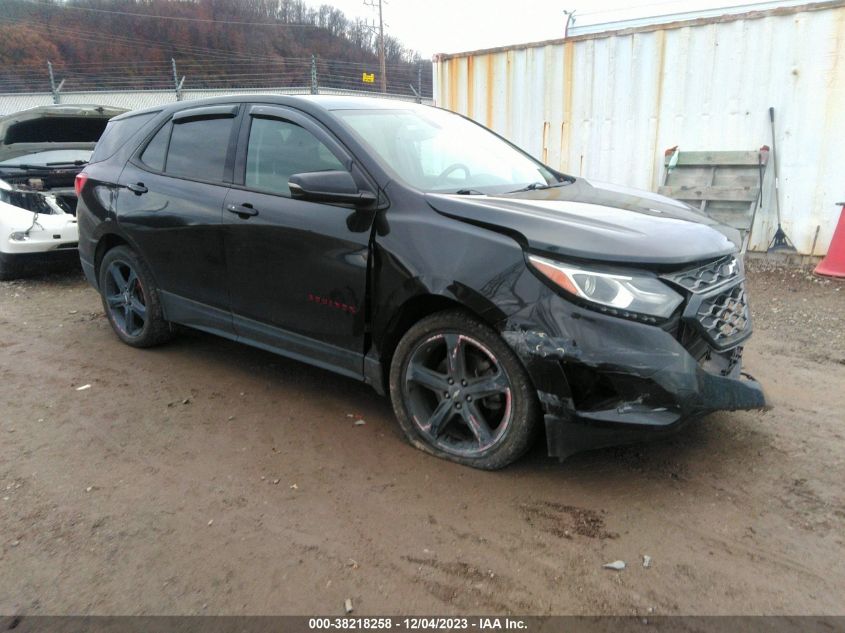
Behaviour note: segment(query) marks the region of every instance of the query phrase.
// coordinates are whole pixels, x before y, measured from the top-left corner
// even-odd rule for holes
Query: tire
[[[398,343],[390,367],[389,388],[394,411],[401,427],[411,444],[433,455],[479,469],[492,470],[503,468],[521,457],[531,446],[538,424],[540,409],[535,390],[524,367],[514,352],[494,330],[461,310],[449,310],[426,317],[410,328]]]
[[[170,324],[164,319],[158,290],[148,266],[133,250],[126,246],[117,246],[106,253],[99,267],[99,287],[105,313],[116,335],[125,343],[133,347],[144,348],[155,346],[165,342],[173,336]]]

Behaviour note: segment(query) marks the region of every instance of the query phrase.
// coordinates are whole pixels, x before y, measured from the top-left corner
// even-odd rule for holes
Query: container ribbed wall
[[[839,215],[838,201],[845,200],[845,164],[841,148],[845,135],[845,2],[830,2],[574,37],[564,40],[437,57],[434,68],[434,103],[469,116],[500,133],[550,165],[570,173],[656,191],[663,176],[663,150],[676,145],[683,151],[753,150],[771,143],[768,108],[775,107],[783,226],[801,253],[825,254]],[[751,249],[764,250],[776,227],[772,179],[766,179],[763,204],[753,230]]]

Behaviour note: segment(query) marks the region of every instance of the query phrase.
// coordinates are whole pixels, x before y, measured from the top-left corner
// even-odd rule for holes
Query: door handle
[[[251,203],[244,203],[243,204],[237,205],[231,204],[226,207],[228,212],[238,215],[242,219],[247,219],[250,217],[258,215],[258,210],[255,209]]]
[[[126,185],[127,190],[128,189],[137,195],[141,195],[148,192],[148,188],[142,182],[138,182],[138,183]]]

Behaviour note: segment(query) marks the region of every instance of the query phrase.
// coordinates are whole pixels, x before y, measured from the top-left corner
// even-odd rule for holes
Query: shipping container
[[[801,254],[825,254],[841,210],[834,204],[845,199],[845,161],[841,152],[845,134],[845,1],[774,7],[745,13],[702,17],[575,35],[562,39],[486,50],[435,56],[434,72],[434,104],[467,115],[498,132],[553,167],[574,174],[655,191],[662,182],[664,150],[677,145],[683,151],[755,150],[772,143],[768,108],[775,108],[781,213],[784,228]],[[763,202],[752,232],[751,250],[765,250],[777,226],[772,169],[768,169],[763,188]]]

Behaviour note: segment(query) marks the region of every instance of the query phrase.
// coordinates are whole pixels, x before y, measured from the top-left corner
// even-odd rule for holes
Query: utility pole
[[[379,10],[379,47],[380,69],[380,75],[381,89],[382,93],[387,93],[386,61],[385,58],[384,30],[383,23],[382,4],[383,0],[378,0]]]
[[[378,1],[379,25],[379,52],[380,74],[380,88],[382,93],[387,93],[387,87],[386,65],[385,54],[384,33],[383,10],[383,0],[366,0],[364,4],[375,8]]]

